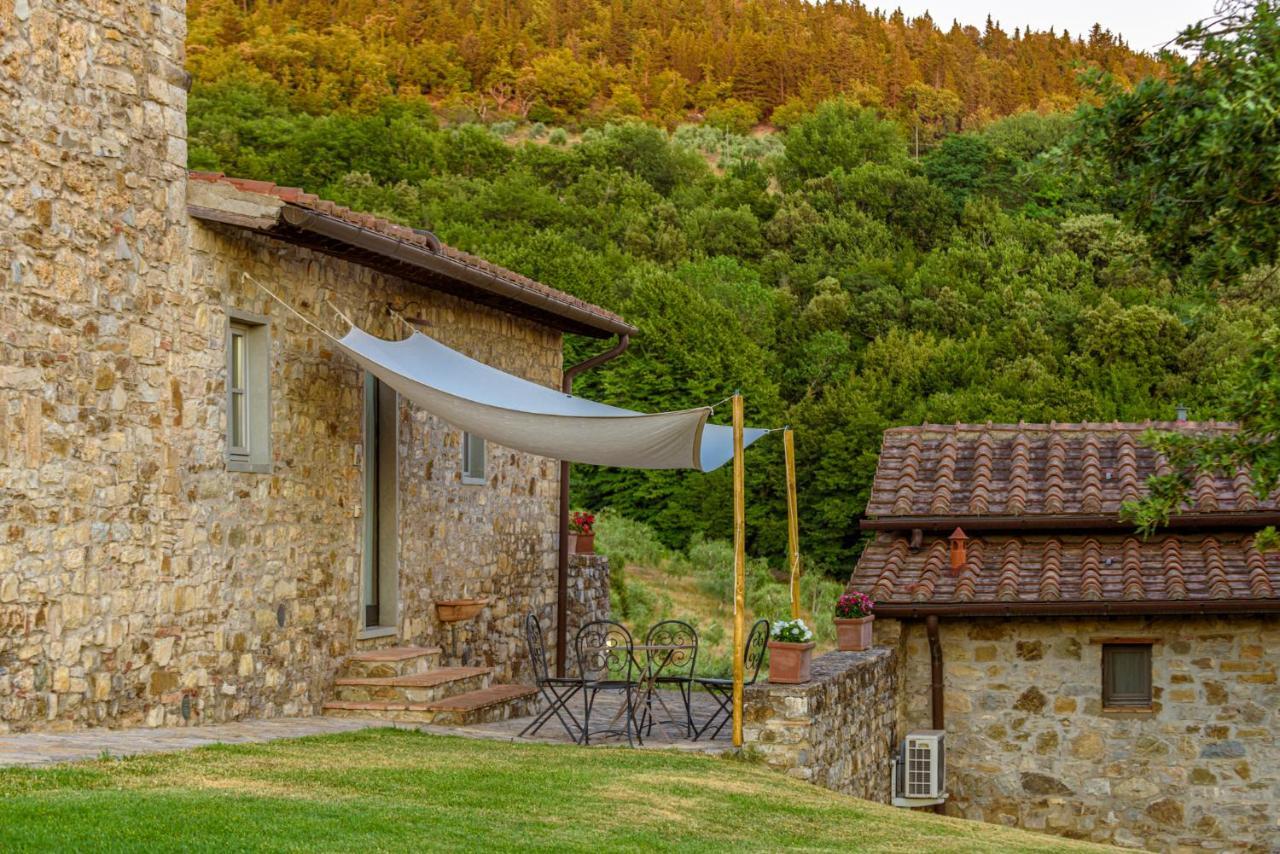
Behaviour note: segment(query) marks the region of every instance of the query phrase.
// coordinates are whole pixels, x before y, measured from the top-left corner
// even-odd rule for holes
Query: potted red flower
[[[809,682],[812,655],[814,634],[800,618],[787,621],[778,621],[772,624],[768,643],[769,655],[769,683],[796,684]]]
[[[836,603],[834,621],[837,631],[838,648],[843,651],[862,651],[870,648],[872,644],[872,628],[874,603],[868,595],[857,591],[852,591],[841,596]]]
[[[579,511],[575,511],[572,515],[570,521],[571,532],[570,537],[570,552],[574,554],[594,554],[594,530],[595,514]]]

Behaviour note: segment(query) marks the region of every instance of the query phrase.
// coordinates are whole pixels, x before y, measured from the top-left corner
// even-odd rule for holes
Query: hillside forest
[[[928,138],[1021,111],[1071,109],[1084,93],[1076,72],[1083,67],[1104,70],[1126,85],[1159,71],[1159,61],[1129,49],[1122,39],[1097,24],[1089,33],[1043,32],[1015,25],[1011,33],[989,17],[981,27],[872,10],[859,2],[786,0],[397,0],[191,0],[188,63],[196,79],[206,85],[232,79],[279,87],[293,109],[319,114],[337,110],[374,111],[386,97],[429,98],[450,121],[512,119],[549,123],[601,123],[635,118],[670,128],[694,118],[740,131],[767,117],[777,125],[837,94],[894,115]]]
[[[298,186],[352,207],[432,230],[446,241],[620,313],[640,329],[627,355],[578,379],[576,392],[629,409],[662,410],[709,404],[742,390],[750,423],[796,429],[802,537],[808,564],[845,578],[860,547],[859,525],[884,428],[913,423],[1170,419],[1179,404],[1200,420],[1226,415],[1278,313],[1276,188],[1280,186],[1276,13],[1266,3],[1245,4],[1231,34],[1194,26],[1184,36],[1200,59],[1136,54],[1100,27],[1086,37],[908,20],[849,3],[790,0],[576,0],[411,0],[393,6],[365,0],[192,0],[190,166]],[[574,506],[605,508],[649,526],[666,548],[729,536],[729,468],[710,474],[574,468]],[[747,453],[749,549],[777,564],[786,546],[781,444],[774,435]],[[603,342],[571,339],[566,363],[597,353]]]

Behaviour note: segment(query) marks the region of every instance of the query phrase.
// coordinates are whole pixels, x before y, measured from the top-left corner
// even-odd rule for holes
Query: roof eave
[[[875,608],[876,616],[900,619],[921,619],[929,616],[946,617],[1092,617],[1137,616],[1280,614],[1280,598],[1266,599],[1231,599],[1203,600],[1127,600],[1095,601],[1089,600],[1017,602],[877,602]]]
[[[861,520],[860,529],[870,531],[948,531],[958,526],[968,532],[979,531],[998,532],[1135,531],[1135,524],[1113,515],[1101,514],[1032,514],[1022,516],[992,515],[988,516],[962,515],[870,517]],[[1280,525],[1280,511],[1223,512],[1187,513],[1174,516],[1160,530],[1255,530],[1272,525]]]
[[[545,292],[530,289],[432,249],[395,238],[318,211],[286,203],[272,211],[264,210],[241,211],[191,203],[187,211],[197,219],[241,228],[358,263],[468,300],[523,316],[561,331],[599,338],[637,333],[636,328],[620,319],[603,315]]]

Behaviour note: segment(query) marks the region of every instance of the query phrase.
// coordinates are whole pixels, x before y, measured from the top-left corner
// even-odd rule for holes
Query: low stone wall
[[[744,744],[761,754],[769,766],[793,777],[860,798],[886,803],[891,799],[891,760],[896,749],[896,701],[898,670],[896,652],[886,647],[862,652],[830,652],[813,659],[810,682],[799,685],[776,685],[762,682],[747,688],[744,700]]]

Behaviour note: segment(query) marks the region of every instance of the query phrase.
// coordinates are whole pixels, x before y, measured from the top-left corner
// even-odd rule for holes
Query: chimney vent
[[[950,566],[953,574],[959,574],[964,568],[967,558],[967,546],[968,536],[958,526],[950,536]]]

